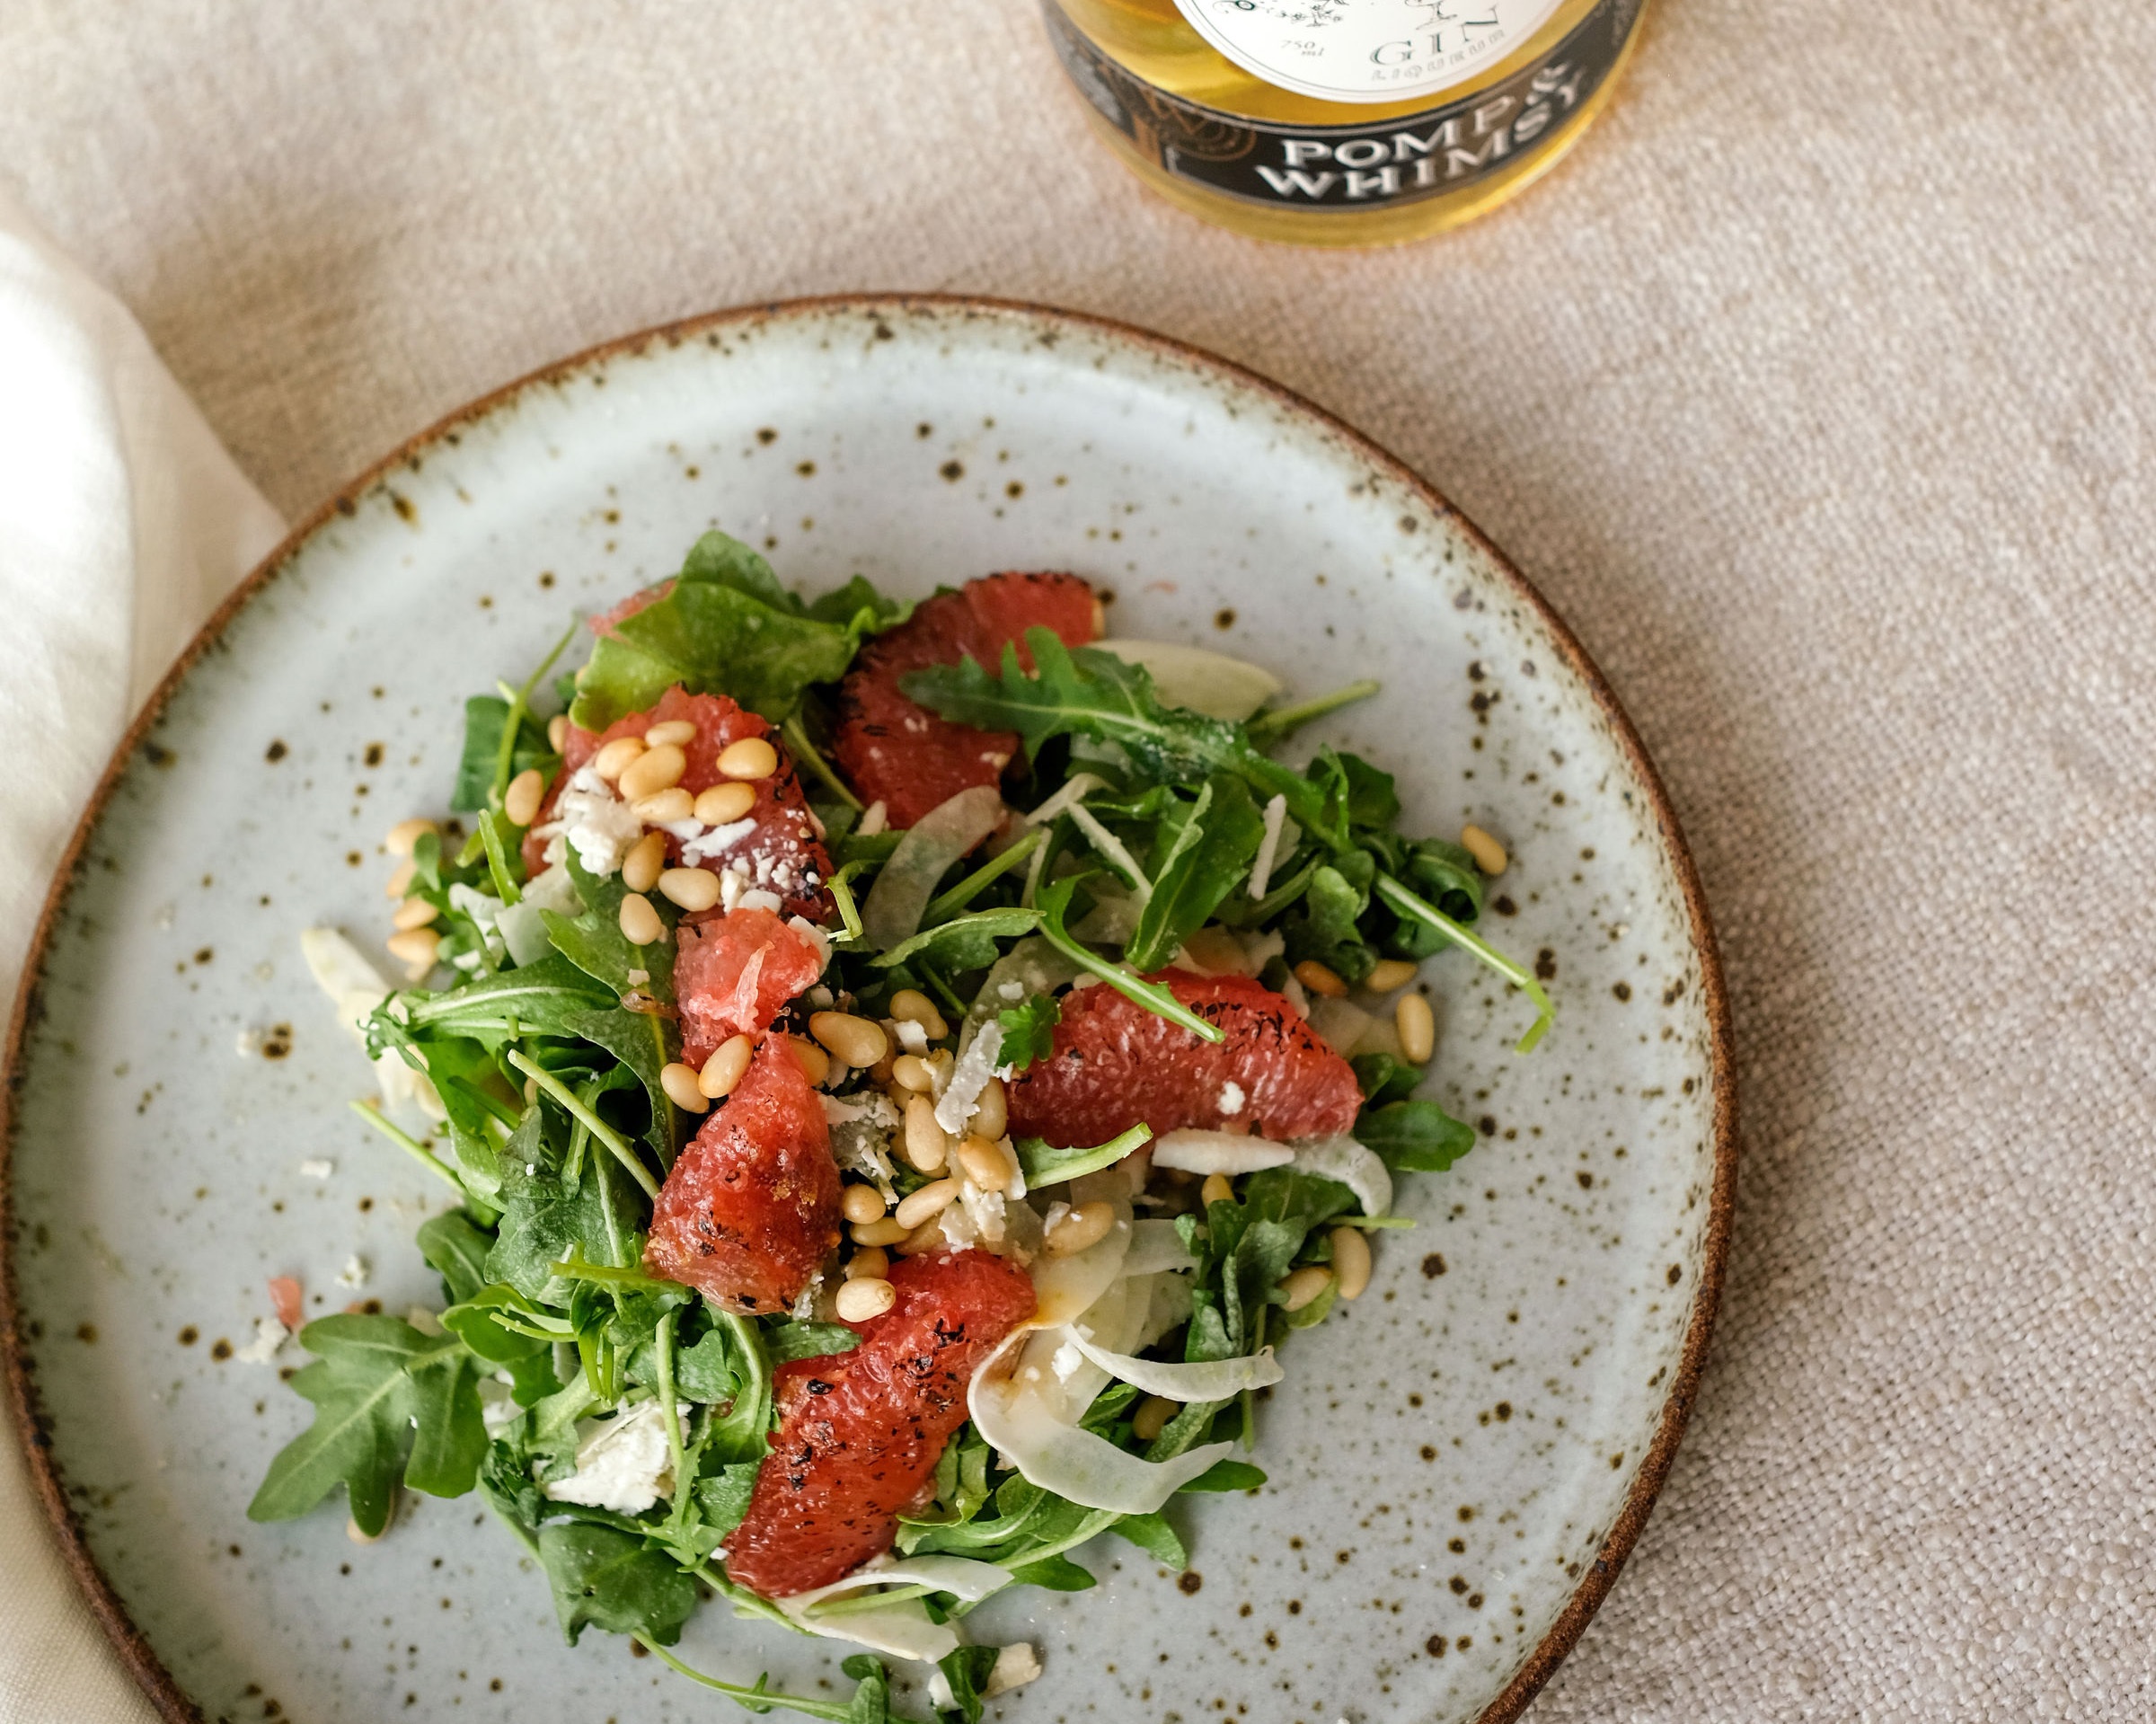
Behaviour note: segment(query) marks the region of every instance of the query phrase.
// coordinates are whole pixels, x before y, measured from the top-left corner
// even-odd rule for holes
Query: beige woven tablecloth
[[[1142,195],[1085,132],[1025,0],[696,0],[688,4],[447,0],[12,0],[0,9],[0,169],[55,235],[130,305],[245,469],[289,513],[462,399],[597,338],[733,301],[865,287],[979,290],[1112,313],[1221,349],[1338,409],[1430,475],[1540,582],[1608,670],[1668,777],[1706,880],[1733,983],[1745,1122],[1740,1223],[1711,1372],[1663,1501],[1622,1581],[1535,1711],[1541,1720],[2146,1719],[2156,1714],[2155,1428],[2151,1357],[2156,1127],[2156,578],[2155,22],[2140,1],[1662,0],[1621,99],[1569,165],[1508,212],[1436,243],[1373,255],[1305,255],[1209,231]]]

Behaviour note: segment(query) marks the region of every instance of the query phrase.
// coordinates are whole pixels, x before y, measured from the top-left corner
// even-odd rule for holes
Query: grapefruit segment
[[[765,908],[743,907],[712,916],[685,920],[678,929],[674,974],[685,1063],[700,1070],[718,1046],[738,1034],[760,1035],[791,1000],[815,983],[825,968],[825,949],[811,935]]]

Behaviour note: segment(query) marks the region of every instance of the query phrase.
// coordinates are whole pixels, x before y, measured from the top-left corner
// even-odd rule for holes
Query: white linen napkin
[[[125,308],[61,254],[4,189],[0,189],[0,732],[9,742],[0,759],[0,998],[13,1002],[21,965],[52,875],[82,808],[128,721],[215,604],[283,536],[283,520],[237,469]],[[0,1434],[0,1556],[5,1566],[7,1609],[0,1618],[0,1724],[150,1720],[152,1709],[119,1665],[61,1562],[12,1435]]]

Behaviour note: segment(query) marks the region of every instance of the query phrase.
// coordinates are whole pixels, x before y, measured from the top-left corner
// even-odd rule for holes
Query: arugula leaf
[[[549,1303],[565,1303],[569,1289],[553,1268],[574,1251],[594,1263],[623,1267],[632,1233],[622,1218],[634,1213],[632,1189],[612,1156],[589,1156],[573,1186],[563,1176],[564,1153],[545,1126],[545,1109],[534,1106],[502,1154],[501,1219],[485,1265],[489,1280],[508,1284],[526,1298]]]
[[[994,942],[1020,937],[1041,926],[1042,917],[1039,910],[1013,906],[969,913],[916,933],[875,957],[873,964],[885,968],[922,958],[954,971],[985,968],[994,964],[1002,954]]]
[[[621,717],[648,708],[673,684],[691,693],[722,693],[778,724],[793,712],[809,684],[836,681],[849,666],[863,633],[883,623],[875,606],[860,607],[844,622],[819,620],[780,584],[763,557],[724,534],[711,531],[694,544],[670,591],[615,623],[601,635],[579,679],[570,720],[587,730],[601,730]]]
[[[1053,994],[1029,995],[1018,1005],[1002,1010],[995,1016],[1003,1033],[999,1052],[1004,1065],[1014,1072],[1052,1056],[1055,1029],[1060,1019],[1060,1000]]]
[[[570,845],[563,857],[585,911],[572,919],[548,909],[539,913],[551,942],[571,964],[611,989],[616,999],[633,991],[668,1003],[673,1000],[674,942],[669,933],[646,947],[632,945],[620,929],[620,906],[629,891],[619,871],[604,877],[589,874]],[[678,911],[660,894],[652,900],[668,931],[678,919]],[[641,982],[632,979],[631,971],[642,973]]]
[[[1180,804],[1162,821],[1162,842],[1152,860],[1153,888],[1125,950],[1125,962],[1143,973],[1169,962],[1188,935],[1203,926],[1224,899],[1246,880],[1263,838],[1265,820],[1246,783],[1239,777],[1219,774],[1202,786],[1196,802],[1186,809]]]
[[[793,1321],[768,1327],[764,1332],[773,1363],[782,1364],[802,1359],[831,1356],[853,1350],[861,1344],[860,1333],[842,1323]]]
[[[472,1299],[486,1283],[484,1260],[493,1240],[479,1229],[464,1212],[453,1209],[428,1219],[418,1230],[417,1242],[424,1260],[442,1276],[446,1297],[452,1305]]]
[[[1340,857],[1341,866],[1320,865],[1312,875],[1300,913],[1290,917],[1283,925],[1289,963],[1314,960],[1326,966],[1351,985],[1357,983],[1376,965],[1376,955],[1364,942],[1356,923],[1369,904],[1366,882],[1370,870],[1367,857]],[[1366,884],[1361,889],[1348,878],[1351,871],[1363,873]]]
[[[1188,1568],[1188,1557],[1181,1540],[1163,1516],[1158,1513],[1124,1516],[1109,1530],[1152,1555],[1155,1560],[1178,1572]]]
[[[1375,1108],[1409,1098],[1423,1076],[1421,1069],[1387,1052],[1371,1052],[1350,1056],[1350,1064],[1365,1097],[1366,1108]]]
[[[826,592],[806,606],[804,614],[814,620],[853,628],[865,636],[891,629],[909,619],[915,606],[915,601],[898,599],[885,595],[862,575],[855,574],[841,587]]]
[[[467,1037],[490,1050],[530,1034],[577,1035],[573,1019],[617,1003],[588,973],[558,953],[551,953],[532,964],[478,979],[440,994],[408,993],[394,996],[404,1014],[402,1022],[416,1038]]]
[[[1381,872],[1375,876],[1374,890],[1385,906],[1404,920],[1420,921],[1451,943],[1460,946],[1525,994],[1538,1010],[1534,1021],[1515,1047],[1517,1053],[1531,1053],[1554,1021],[1554,1006],[1537,976],[1490,945],[1469,929],[1403,886],[1399,880]]]
[[[695,1487],[695,1498],[707,1528],[722,1538],[732,1532],[746,1516],[761,1468],[760,1461],[726,1463],[712,1473],[699,1480]]]
[[[1355,1136],[1397,1172],[1436,1172],[1445,1171],[1476,1146],[1476,1134],[1471,1127],[1448,1115],[1433,1101],[1409,1099],[1365,1108],[1359,1117]]]
[[[408,1488],[441,1498],[455,1498],[471,1491],[489,1445],[471,1357],[461,1351],[442,1348],[433,1357],[414,1362],[406,1367],[411,1388],[411,1446],[405,1463],[403,1481]]]
[[[496,695],[478,695],[466,700],[464,743],[448,806],[458,812],[473,812],[487,808],[496,778],[503,734],[510,703]],[[547,740],[544,725],[526,712],[521,713],[511,758],[511,777],[535,767],[551,780],[561,760]]]
[[[1224,1459],[1216,1463],[1204,1473],[1181,1487],[1183,1492],[1228,1492],[1256,1489],[1266,1482],[1268,1475],[1260,1469],[1249,1463],[1230,1459]]]
[[[1346,804],[1348,821],[1353,827],[1389,832],[1399,818],[1401,809],[1394,777],[1351,753],[1342,751],[1334,756],[1339,765],[1347,789]]]
[[[998,1659],[999,1648],[970,1645],[959,1647],[938,1662],[953,1695],[953,1706],[941,1709],[946,1712],[956,1710],[965,1724],[979,1724],[985,1700],[982,1691]]]
[[[562,1029],[614,1056],[641,1083],[651,1115],[646,1136],[669,1167],[676,1148],[676,1113],[662,1085],[664,1065],[674,1057],[675,1041],[667,1020],[656,1015],[612,1007],[568,1016],[562,1020]]]
[[[1041,937],[1066,958],[1148,1011],[1186,1028],[1205,1041],[1218,1043],[1225,1039],[1221,1030],[1184,1005],[1167,986],[1141,979],[1100,956],[1074,937],[1066,928],[1065,920],[1073,895],[1084,875],[1070,875],[1041,889],[1037,895]]]
[[[1075,1592],[1090,1589],[1098,1584],[1096,1577],[1062,1553],[1052,1553],[1010,1566],[1012,1585],[1033,1586],[1056,1592]]]
[[[537,1531],[538,1557],[545,1569],[566,1640],[574,1645],[588,1624],[610,1632],[647,1634],[662,1645],[673,1645],[698,1600],[694,1582],[672,1560],[638,1537],[610,1525],[579,1519],[543,1525]]]
[[[1152,1127],[1139,1123],[1107,1143],[1094,1147],[1054,1147],[1039,1137],[1019,1138],[1012,1143],[1029,1189],[1065,1181],[1114,1165],[1153,1137]]]

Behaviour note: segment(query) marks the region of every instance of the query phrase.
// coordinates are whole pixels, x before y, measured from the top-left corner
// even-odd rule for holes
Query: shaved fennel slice
[[[1003,1377],[998,1368],[1025,1331],[1005,1341],[976,1373],[969,1389],[968,1410],[984,1440],[1010,1458],[1029,1481],[1084,1507],[1130,1515],[1155,1513],[1176,1491],[1233,1451],[1232,1441],[1206,1445],[1168,1461],[1153,1463],[1130,1454],[1100,1437],[1057,1418],[1040,1385]]]
[[[875,1586],[925,1586],[968,1602],[977,1602],[1011,1583],[1012,1572],[997,1565],[968,1558],[932,1554],[903,1559],[875,1559],[836,1581],[777,1601],[790,1616],[813,1612],[825,1600]]]
[[[925,1555],[901,1560],[878,1560],[828,1585],[773,1601],[790,1621],[811,1634],[853,1642],[897,1657],[934,1664],[960,1644],[954,1630],[930,1620],[920,1598],[897,1599],[883,1605],[850,1609],[840,1614],[819,1614],[818,1606],[838,1596],[879,1586],[925,1586],[972,1604],[1009,1585],[1012,1572],[996,1565],[954,1556]]]
[[[1344,1058],[1353,1054],[1374,1021],[1371,1014],[1347,999],[1321,997],[1313,1003],[1307,1021],[1312,1030]]]
[[[367,1021],[392,992],[388,984],[348,938],[333,928],[319,926],[304,930],[300,937],[301,952],[315,982],[331,999],[339,1020],[363,1051],[367,1046]],[[427,1075],[409,1064],[396,1049],[390,1049],[372,1060],[382,1100],[386,1107],[414,1104],[430,1119],[439,1120],[446,1117],[437,1092]]]
[[[1083,1251],[1066,1256],[1042,1256],[1030,1268],[1038,1304],[1029,1328],[1052,1328],[1077,1319],[1092,1306],[1121,1274],[1133,1234],[1128,1179],[1115,1168],[1070,1182],[1074,1207],[1096,1199],[1109,1202],[1117,1218],[1105,1236]]]
[[[1285,1376],[1268,1346],[1254,1355],[1203,1362],[1176,1364],[1106,1351],[1074,1329],[1071,1331],[1071,1344],[1100,1369],[1150,1394],[1160,1395],[1183,1402],[1224,1401],[1241,1392],[1269,1386]]]
[[[853,1643],[885,1655],[934,1665],[962,1644],[951,1626],[932,1622],[921,1598],[914,1597],[826,1620],[788,1608],[791,1600],[773,1600],[791,1622],[808,1634]]]
[[[1120,1273],[1127,1277],[1139,1277],[1166,1270],[1188,1270],[1196,1267],[1196,1261],[1184,1244],[1173,1221],[1162,1219],[1135,1219],[1131,1244]]]
[[[1296,1159],[1296,1152],[1289,1145],[1254,1136],[1184,1127],[1166,1134],[1155,1139],[1153,1163],[1153,1167],[1203,1174],[1221,1173],[1231,1177],[1286,1164]]]
[[[996,786],[970,787],[934,808],[906,831],[877,878],[860,910],[868,943],[879,950],[888,950],[918,932],[923,915],[941,876],[998,827],[1006,811]]]
[[[1294,1161],[1300,1169],[1339,1182],[1355,1193],[1366,1216],[1382,1216],[1389,1211],[1392,1194],[1392,1176],[1382,1158],[1351,1136],[1340,1136],[1317,1140],[1306,1140],[1294,1145]]]
[[[1218,719],[1240,721],[1249,718],[1284,687],[1279,679],[1259,666],[1205,649],[1167,641],[1110,639],[1093,642],[1094,648],[1145,668],[1152,676],[1155,693],[1165,703]]]

